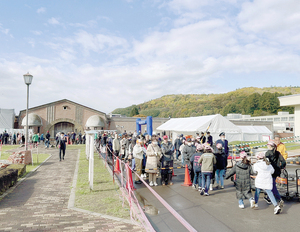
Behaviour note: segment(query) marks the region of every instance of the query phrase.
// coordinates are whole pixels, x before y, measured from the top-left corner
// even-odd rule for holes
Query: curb
[[[110,219],[115,221],[122,222],[133,225],[140,226],[139,224],[127,219],[124,219],[103,214],[94,212],[91,211],[78,208],[75,207],[75,197],[78,174],[79,164],[80,154],[80,150],[78,150],[78,154],[74,174],[71,192],[70,195],[67,208],[80,212],[87,214],[93,215],[94,216],[98,216],[103,218]]]
[[[14,191],[14,189],[18,187],[23,181],[29,177],[38,169],[47,161],[53,156],[50,154],[49,153],[49,157],[45,160],[38,166],[34,169],[28,173],[27,172],[26,176],[18,180],[16,184],[12,187],[8,189],[5,193],[0,196],[0,201],[4,198],[9,194]]]

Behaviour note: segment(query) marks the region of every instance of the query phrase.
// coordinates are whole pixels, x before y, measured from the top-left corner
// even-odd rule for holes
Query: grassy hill
[[[253,116],[260,116],[273,114],[277,114],[278,111],[288,111],[293,114],[294,110],[293,107],[280,107],[278,98],[276,97],[287,95],[296,94],[300,94],[300,87],[272,87],[266,88],[246,87],[248,88],[243,88],[223,94],[209,94],[165,95],[160,98],[149,101],[142,104],[129,106],[130,107],[115,109],[112,113],[125,115],[128,116],[132,116],[131,111],[136,112],[138,109],[138,113],[143,115],[157,117],[171,117],[173,118],[198,116],[216,114],[220,114],[225,116],[229,113],[234,113],[249,114]]]

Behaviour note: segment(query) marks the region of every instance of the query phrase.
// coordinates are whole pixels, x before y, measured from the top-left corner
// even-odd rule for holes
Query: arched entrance
[[[67,122],[59,122],[55,124],[54,127],[54,135],[55,135],[59,132],[64,132],[66,135],[68,132],[72,133],[70,132],[74,132],[74,127],[75,127],[73,123]]]

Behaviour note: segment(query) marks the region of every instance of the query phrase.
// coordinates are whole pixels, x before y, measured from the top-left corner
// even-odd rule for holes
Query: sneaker
[[[245,209],[244,204],[240,204],[239,207],[240,209],[244,209],[244,207]]]
[[[200,193],[200,195],[203,195],[204,193],[204,189],[202,189]]]
[[[267,204],[271,205],[272,203],[270,199],[269,200],[269,196],[268,198],[267,196],[263,198],[266,202]]]
[[[210,184],[210,191],[213,191],[213,186],[214,185]]]
[[[250,205],[252,210],[255,206],[255,200],[251,199],[253,200],[250,200]]]
[[[281,198],[279,202],[279,207],[282,209],[284,206],[284,202]]]
[[[194,184],[191,186],[193,187],[191,188],[196,190],[197,189],[196,184]]]
[[[153,186],[153,182],[151,181],[149,185],[150,186],[152,187]]]
[[[205,192],[204,194],[205,196],[209,196],[209,193]]]
[[[278,204],[274,209],[274,214],[277,215],[275,214],[280,214],[281,210],[280,206]]]
[[[170,182],[169,185],[173,185],[173,182]]]
[[[198,187],[198,191],[201,192],[202,190],[202,188],[200,187]]]
[[[258,204],[254,204],[254,208],[252,209],[258,209]]]
[[[162,182],[162,185],[165,186],[165,182]]]
[[[143,183],[139,180],[134,182],[136,184],[141,184]]]
[[[158,185],[155,181],[154,184],[155,186],[159,186]]]
[[[224,189],[224,186],[221,186],[221,189]]]

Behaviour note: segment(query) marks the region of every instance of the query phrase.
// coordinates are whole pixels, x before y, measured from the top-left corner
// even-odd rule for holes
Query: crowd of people
[[[1,144],[8,145],[24,144],[25,142],[25,135],[22,133],[16,132],[18,133],[9,133],[5,130],[6,131],[2,131],[4,132],[0,134],[0,140]]]
[[[106,148],[109,156],[114,155],[130,163],[132,169],[136,171],[135,184],[141,184],[140,177],[144,179],[149,178],[149,186],[158,186],[157,176],[161,175],[161,185],[173,185],[172,176],[174,162],[181,164],[188,169],[189,176],[192,181],[192,188],[199,191],[200,195],[209,196],[209,191],[216,189],[224,189],[224,179],[228,179],[235,176],[236,195],[238,200],[239,208],[245,208],[243,199],[249,199],[251,208],[258,209],[258,201],[260,192],[264,191],[265,195],[264,200],[269,204],[274,204],[274,214],[279,214],[283,207],[283,201],[276,187],[276,179],[281,173],[281,169],[285,168],[287,155],[286,149],[284,144],[280,142],[280,137],[276,136],[274,140],[268,142],[268,151],[257,153],[257,161],[254,165],[248,160],[246,152],[241,152],[239,161],[227,172],[227,163],[229,152],[228,143],[223,132],[219,134],[219,139],[213,142],[213,138],[209,132],[198,134],[195,137],[178,135],[173,144],[167,135],[155,134],[151,136],[146,133],[126,133],[126,130],[123,134],[107,133],[97,135],[97,145]],[[253,179],[254,179],[256,191],[254,198],[251,191]]]

